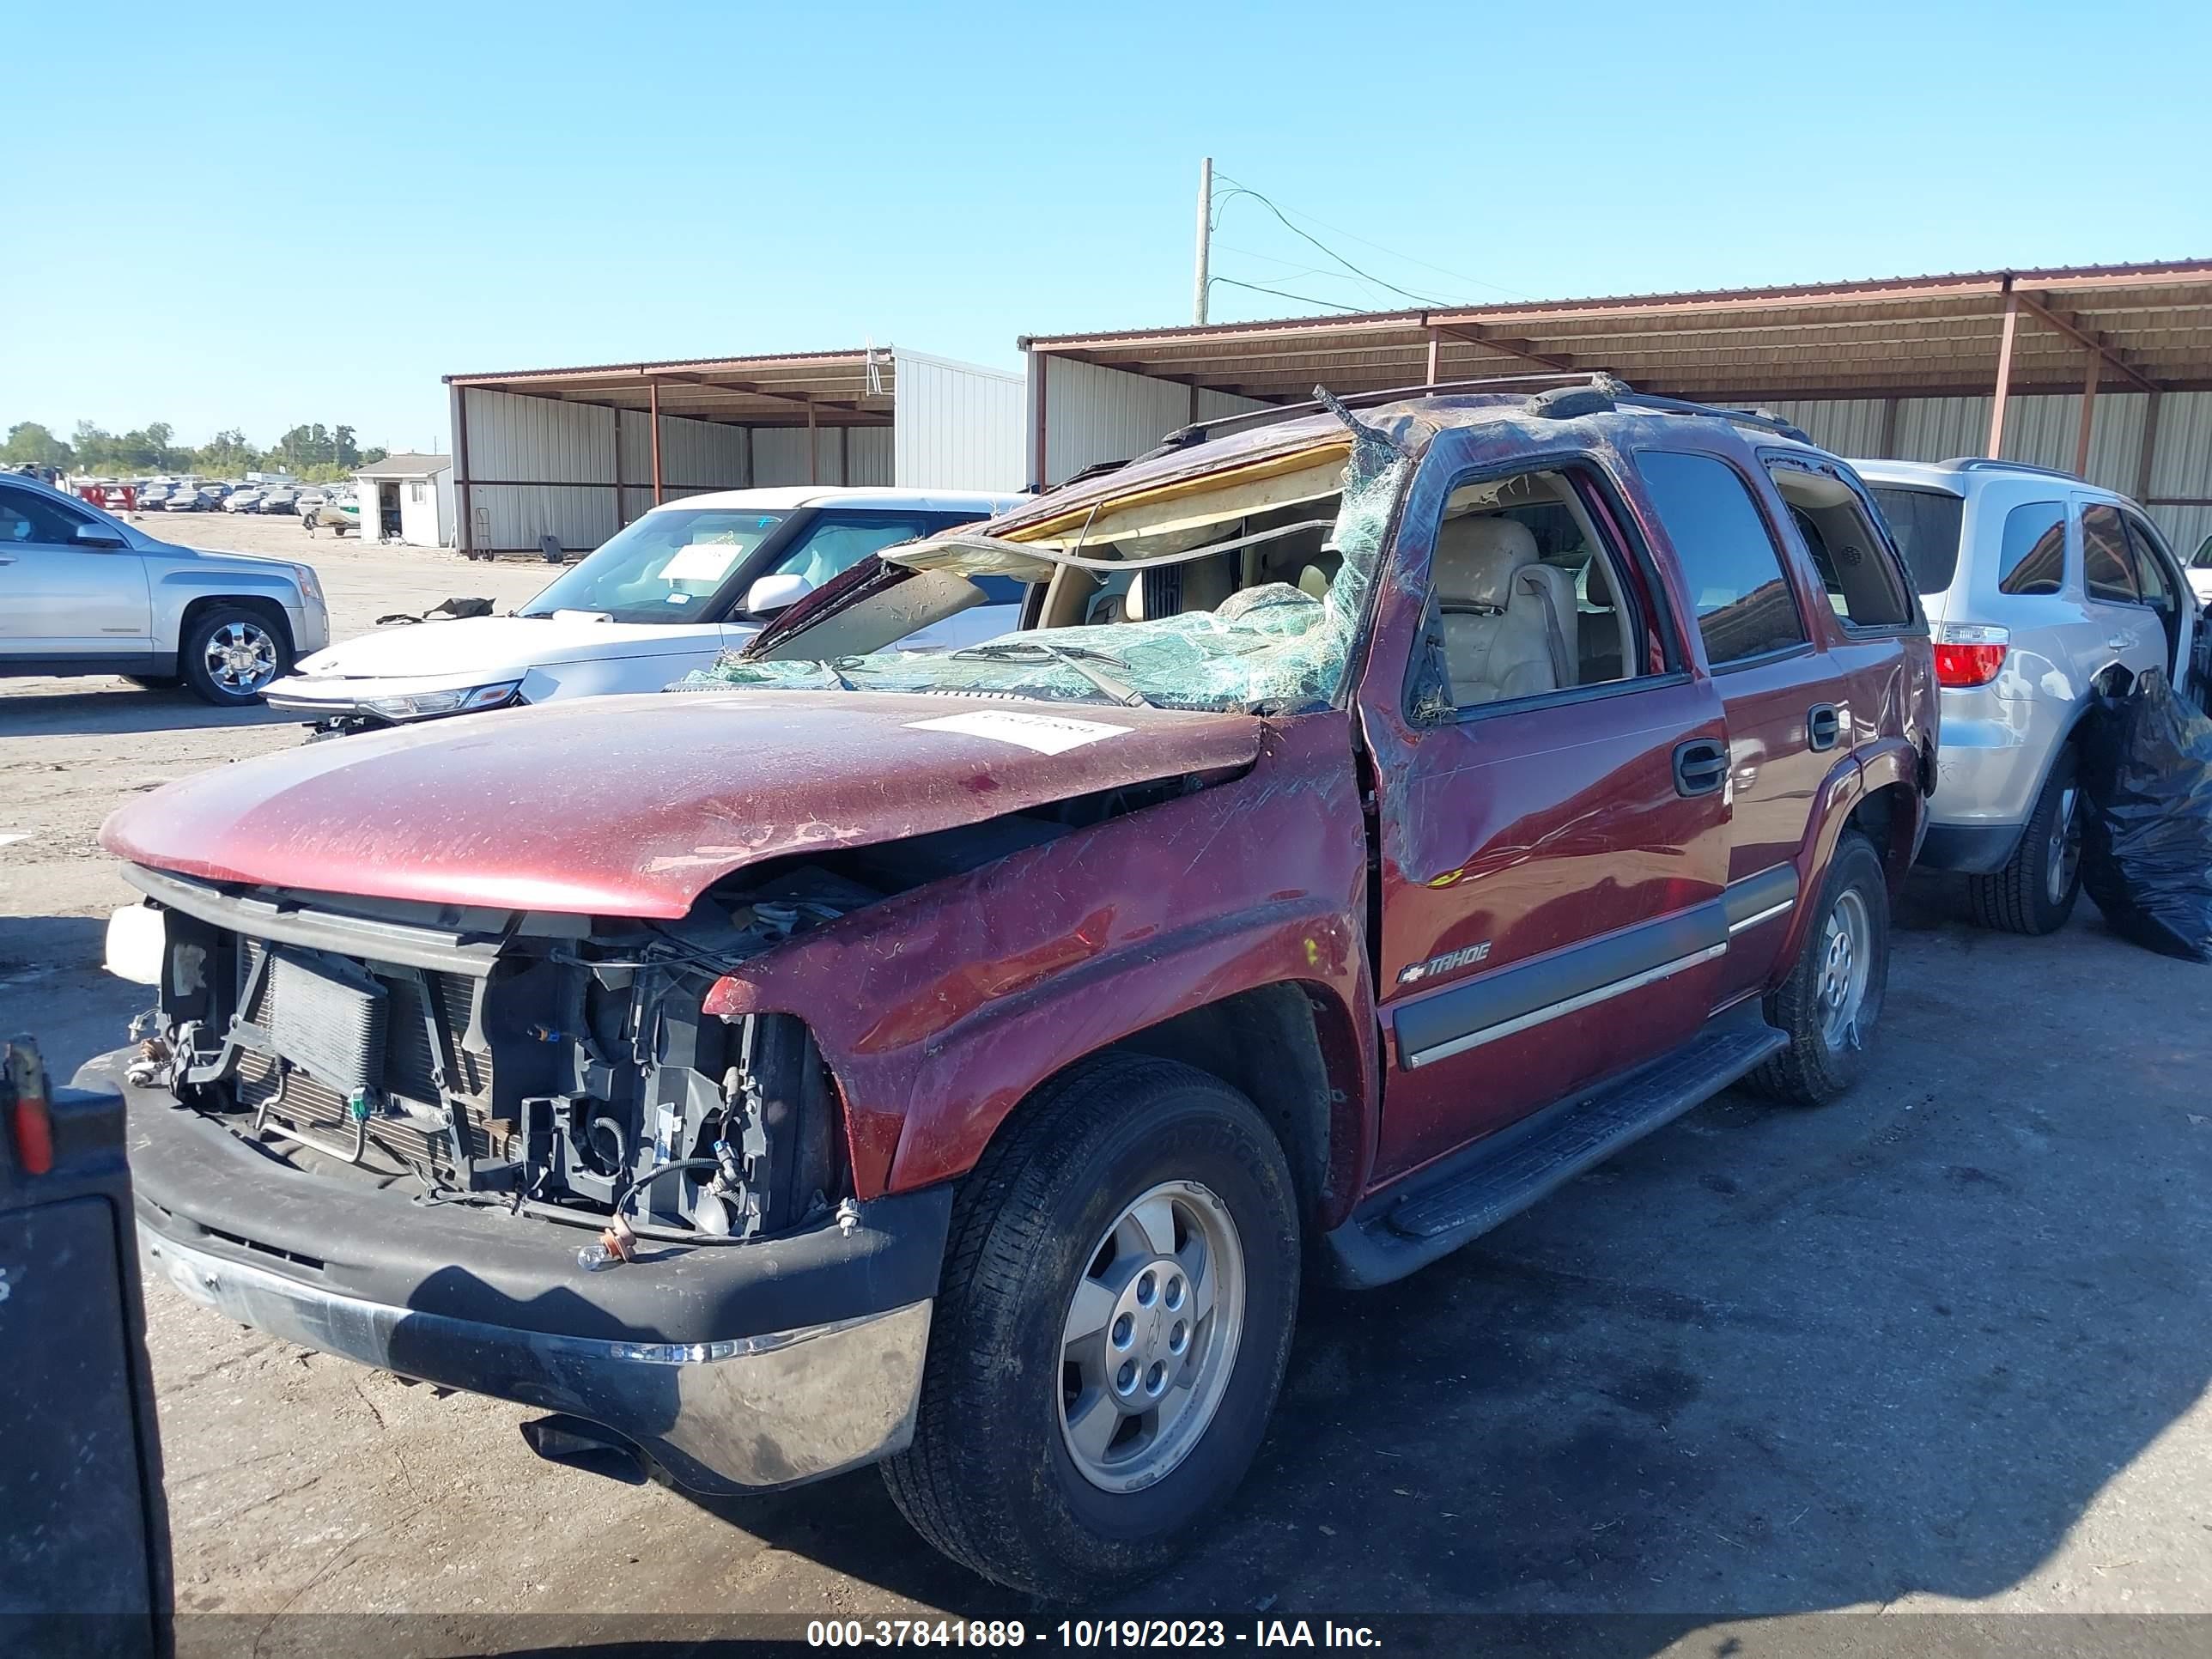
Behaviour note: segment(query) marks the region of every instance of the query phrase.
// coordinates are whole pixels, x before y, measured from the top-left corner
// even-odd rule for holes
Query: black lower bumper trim
[[[575,1260],[592,1231],[483,1205],[419,1202],[410,1190],[302,1171],[234,1133],[220,1119],[179,1106],[167,1092],[127,1085],[118,1054],[86,1068],[128,1101],[128,1146],[142,1229],[203,1255],[278,1275],[317,1291],[471,1323],[515,1328],[549,1336],[660,1344],[715,1343],[876,1316],[934,1297],[950,1223],[951,1185],[868,1201],[848,1231],[831,1220],[775,1237],[737,1244],[692,1245],[646,1241],[637,1263],[611,1272],[588,1273]]]

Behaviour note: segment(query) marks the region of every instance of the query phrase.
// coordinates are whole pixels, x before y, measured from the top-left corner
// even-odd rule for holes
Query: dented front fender
[[[708,1012],[726,1017],[783,1012],[808,1022],[842,1093],[856,1190],[861,1197],[927,1186],[969,1170],[998,1127],[1036,1086],[1087,1054],[1188,1011],[1261,986],[1296,983],[1329,1011],[1323,1045],[1334,1097],[1331,1188],[1358,1191],[1374,1139],[1374,1002],[1364,937],[1366,845],[1347,714],[1332,711],[1267,722],[1259,755],[1248,772],[1178,799],[1103,823],[846,916],[738,968],[717,987]]]

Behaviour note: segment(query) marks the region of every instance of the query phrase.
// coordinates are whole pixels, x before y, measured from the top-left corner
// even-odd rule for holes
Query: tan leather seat
[[[1447,665],[1454,701],[1460,707],[1538,694],[1577,684],[1576,653],[1566,630],[1575,623],[1576,606],[1572,581],[1565,571],[1541,563],[1533,534],[1526,526],[1507,517],[1477,514],[1446,520],[1440,532],[1434,557],[1434,582],[1442,617]]]

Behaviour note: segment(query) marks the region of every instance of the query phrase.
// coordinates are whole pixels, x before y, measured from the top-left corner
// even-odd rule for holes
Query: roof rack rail
[[[1980,457],[1960,457],[1945,460],[1938,465],[1950,469],[1962,471],[1978,471],[1982,470],[2020,471],[2064,479],[2076,483],[2083,482],[2080,475],[2069,471],[1999,458]]]
[[[1716,418],[1811,445],[1814,441],[1799,427],[1769,411],[1725,407],[1636,392],[1616,377],[1605,371],[1552,371],[1417,384],[1346,395],[1339,400],[1346,407],[1362,407],[1412,398],[1532,387],[1585,386],[1607,393],[1617,404],[1651,412]],[[1267,424],[1324,410],[1325,404],[1316,399],[1191,422],[1169,432],[1147,455],[1165,453],[1204,441],[1222,430]]]
[[[1578,371],[1549,371],[1456,380],[1423,383],[1344,395],[1338,400],[1346,407],[1362,407],[1415,397],[1507,389],[1528,386],[1609,384],[1612,377]],[[1324,404],[1316,399],[1190,422],[1167,434],[1151,453],[1190,447],[1222,430],[1249,425],[1262,425],[1324,410]]]
[[[1633,392],[1616,393],[1616,400],[1624,405],[1659,413],[1673,413],[1723,419],[1736,425],[1769,432],[1810,445],[1814,441],[1801,428],[1768,411],[1727,407]]]

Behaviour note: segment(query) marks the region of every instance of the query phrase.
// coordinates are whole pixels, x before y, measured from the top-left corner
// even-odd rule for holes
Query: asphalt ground
[[[2121,942],[2087,902],[2062,935],[2029,941],[1973,929],[1944,883],[1917,878],[1899,915],[1888,1000],[1867,1080],[1822,1111],[1781,1110],[1731,1091],[1414,1279],[1364,1296],[1309,1289],[1282,1404],[1254,1473],[1182,1565],[1095,1613],[1227,1616],[1232,1646],[1273,1620],[1437,1615],[1389,1634],[1399,1650],[1735,1653],[2212,1652],[2212,1593],[2211,1100],[2205,969]],[[621,1640],[673,1618],[976,1616],[1048,1625],[1063,1615],[971,1580],[908,1534],[872,1472],[766,1499],[703,1503],[635,1476],[541,1462],[516,1433],[526,1408],[410,1384],[233,1326],[153,1285],[148,1304],[186,1648],[331,1650],[349,1630],[379,1650],[463,1651]],[[58,1073],[117,1043],[141,993],[99,970],[101,917],[132,896],[95,846],[98,823],[125,793],[300,740],[296,726],[107,681],[0,681],[0,1029],[37,1032]],[[157,533],[313,558],[344,632],[454,594],[518,601],[543,582],[543,568],[307,539],[294,523],[156,522]]]

